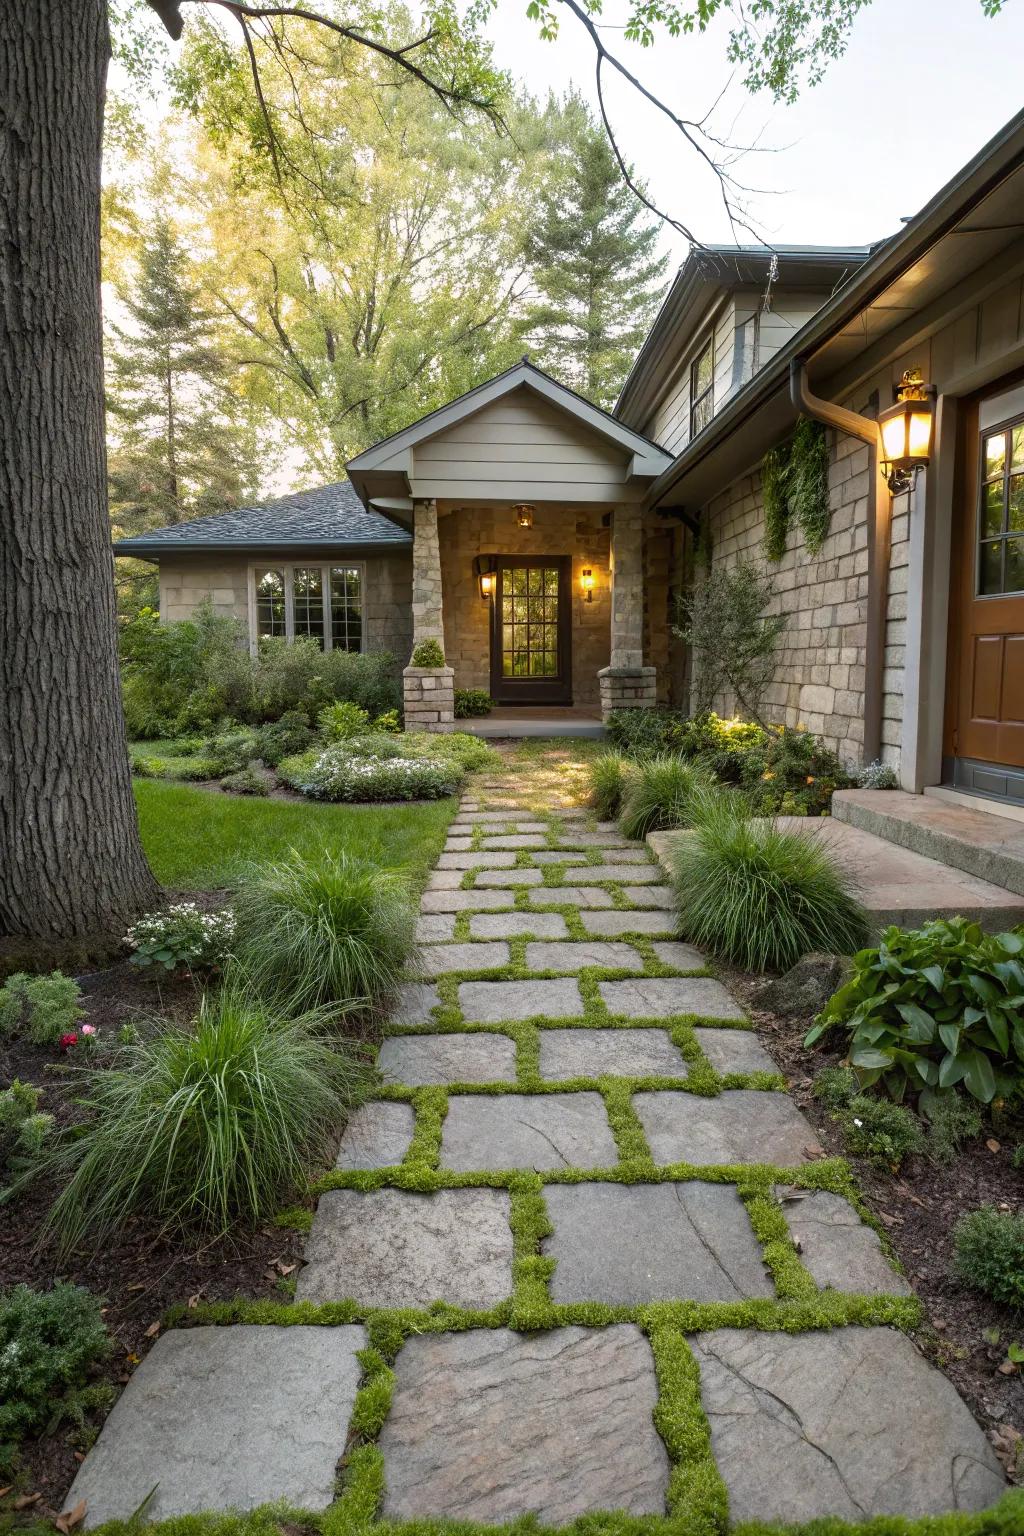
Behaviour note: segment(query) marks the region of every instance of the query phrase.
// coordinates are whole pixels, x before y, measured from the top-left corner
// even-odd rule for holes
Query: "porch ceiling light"
[[[532,504],[516,504],[513,508],[518,526],[527,529],[532,528],[535,508]]]
[[[581,587],[587,602],[589,603],[593,601],[594,580],[593,570],[590,568],[584,568],[581,572]]]
[[[920,369],[913,368],[905,371],[895,390],[895,404],[880,414],[879,419],[883,448],[883,466],[889,488],[894,495],[904,493],[912,485],[918,471],[929,463],[932,441],[934,388],[926,387]]]

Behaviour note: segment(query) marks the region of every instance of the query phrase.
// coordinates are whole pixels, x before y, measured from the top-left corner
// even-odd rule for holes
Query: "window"
[[[713,396],[714,377],[713,354],[713,341],[709,339],[691,364],[690,375],[690,439],[694,438],[711,421],[714,409]]]
[[[981,480],[978,517],[979,551],[977,589],[980,596],[1024,593],[1024,419],[996,431],[983,434],[981,444]]]
[[[313,638],[321,649],[338,649],[357,652],[363,649],[363,600],[364,572],[361,566],[299,564],[251,569],[251,613],[254,644],[266,638],[283,638],[291,642],[296,636]]]

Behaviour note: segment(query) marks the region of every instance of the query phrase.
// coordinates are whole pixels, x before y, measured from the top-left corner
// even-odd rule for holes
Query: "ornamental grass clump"
[[[294,1014],[325,1005],[342,1012],[379,1002],[396,987],[413,947],[414,913],[406,887],[394,874],[342,852],[335,854],[326,850],[313,862],[293,852],[281,862],[255,868],[239,889],[236,906],[239,929],[236,953],[241,971],[259,993]]]
[[[663,754],[640,762],[626,784],[622,801],[620,821],[621,830],[626,837],[641,839],[652,831],[689,826],[691,822],[690,804],[695,792],[709,786],[709,780],[701,769],[679,757]]]
[[[846,953],[858,948],[866,936],[866,917],[847,882],[819,840],[809,833],[784,831],[773,821],[753,818],[741,795],[698,789],[688,803],[695,831],[680,839],[673,855],[675,892],[684,936],[719,956],[751,970],[788,970],[802,955],[814,951]]]
[[[350,1051],[338,1048],[328,1037],[329,1018],[325,1011],[289,1018],[236,985],[205,996],[192,1029],[170,1028],[127,1044],[115,1063],[105,1069],[82,1069],[79,1100],[86,1119],[63,1137],[42,1166],[64,1184],[44,1226],[63,1255],[89,1241],[98,1245],[137,1212],[162,1226],[221,1234],[237,1221],[253,1225],[274,1211],[285,1192],[303,1180],[313,1163],[323,1157],[346,1106],[356,1104],[370,1086],[371,1069]]]
[[[588,802],[602,820],[610,820],[618,818],[629,779],[629,764],[625,758],[614,752],[600,754],[589,763],[587,769],[589,784]]]

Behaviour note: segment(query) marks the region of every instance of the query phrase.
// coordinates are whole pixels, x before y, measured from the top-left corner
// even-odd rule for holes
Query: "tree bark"
[[[106,499],[99,246],[102,127],[109,44],[105,0],[23,0],[0,6],[0,935],[109,939],[159,894],[142,850],[132,792],[117,665],[114,577]]]

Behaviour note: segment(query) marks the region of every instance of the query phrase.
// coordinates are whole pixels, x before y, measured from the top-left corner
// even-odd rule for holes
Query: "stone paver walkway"
[[[89,1499],[88,1524],[130,1515],[155,1484],[149,1517],[283,1500],[316,1511],[341,1498],[340,1529],[363,1530],[368,1507],[392,1522],[441,1518],[497,1524],[529,1514],[555,1526],[599,1510],[651,1517],[651,1532],[711,1530],[727,1501],[730,1520],[784,1521],[983,1509],[1001,1496],[1004,1478],[987,1440],[948,1380],[924,1360],[900,1325],[913,1327],[916,1303],[850,1200],[844,1166],[826,1160],[738,1004],[676,933],[669,892],[645,851],[558,798],[500,776],[464,799],[420,908],[421,967],[399,996],[380,1057],[382,1096],[353,1115],[318,1203],[295,1298],[310,1305],[299,1326],[202,1328],[166,1334],[137,1371],[68,1497]]]

